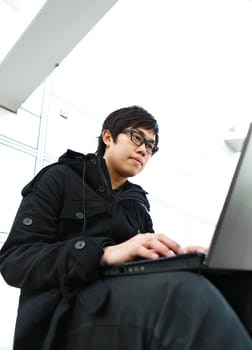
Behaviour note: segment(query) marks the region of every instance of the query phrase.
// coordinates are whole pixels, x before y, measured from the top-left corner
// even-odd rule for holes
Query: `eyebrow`
[[[144,137],[146,141],[150,143],[155,144],[156,140],[155,142],[155,139],[146,139],[145,134],[142,130],[136,128],[135,130],[135,128],[131,129],[139,133]]]

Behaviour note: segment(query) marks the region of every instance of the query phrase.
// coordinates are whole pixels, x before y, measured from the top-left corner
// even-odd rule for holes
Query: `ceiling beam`
[[[31,94],[48,76],[62,61],[83,38],[118,0],[48,0],[20,38],[13,47],[0,65],[0,106],[13,112],[17,112],[18,109]]]

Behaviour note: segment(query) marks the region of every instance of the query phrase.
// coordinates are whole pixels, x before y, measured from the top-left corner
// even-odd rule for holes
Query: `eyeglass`
[[[145,144],[146,152],[151,155],[152,155],[158,151],[158,147],[155,145],[154,141],[149,141],[145,139],[144,134],[141,130],[135,131],[137,130],[131,129],[127,129],[121,132],[121,133],[130,135],[130,139],[135,145],[140,146],[143,144]]]

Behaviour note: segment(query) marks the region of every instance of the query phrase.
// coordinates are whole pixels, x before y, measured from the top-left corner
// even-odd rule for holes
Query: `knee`
[[[167,284],[168,288],[173,290],[176,298],[182,303],[186,303],[187,305],[191,303],[194,307],[198,304],[202,309],[203,305],[208,306],[212,305],[215,303],[223,303],[223,297],[220,293],[205,277],[201,275],[196,273],[186,272],[175,272]]]

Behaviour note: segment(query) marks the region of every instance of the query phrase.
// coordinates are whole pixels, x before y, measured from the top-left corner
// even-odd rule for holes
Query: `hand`
[[[118,264],[130,261],[137,257],[149,259],[156,259],[162,256],[173,256],[177,254],[181,254],[185,252],[177,243],[163,234],[143,233],[145,234],[138,234],[126,241],[117,245],[110,246],[104,247],[104,253],[100,261],[101,265],[109,265]]]
[[[186,253],[202,253],[206,254],[208,253],[208,249],[207,247],[195,246],[186,246],[188,247],[184,247],[185,254]]]

